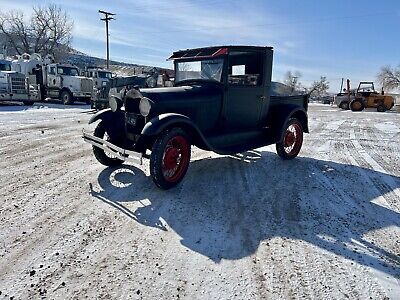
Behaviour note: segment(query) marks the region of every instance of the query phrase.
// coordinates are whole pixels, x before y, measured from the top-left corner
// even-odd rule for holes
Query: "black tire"
[[[150,171],[154,182],[160,189],[169,189],[175,186],[180,182],[181,182],[187,171],[190,162],[191,146],[189,138],[186,132],[180,128],[173,128],[165,131],[160,134],[153,145],[150,160]],[[171,174],[167,173],[172,170]]]
[[[355,112],[363,111],[365,107],[364,108],[364,104],[361,100],[355,99],[357,100],[353,100],[350,104],[350,109]]]
[[[339,107],[344,110],[349,110],[349,103],[347,102],[343,102],[341,103],[340,103]]]
[[[378,104],[377,111],[380,112],[385,112],[387,109],[385,105],[384,104],[380,104],[379,106]]]
[[[60,97],[59,97],[63,104],[65,105],[69,105],[74,103],[74,100],[72,94],[68,91],[65,90],[60,93]]]
[[[283,128],[284,135],[282,141],[276,144],[276,149],[277,153],[282,159],[287,160],[294,159],[299,153],[301,149],[303,141],[303,128],[301,122],[295,118],[290,118]],[[294,129],[294,132],[291,130]]]
[[[124,162],[123,161],[117,158],[107,155],[104,150],[100,148],[93,145],[92,147],[95,158],[102,164],[106,166],[116,166],[120,165]],[[103,121],[101,121],[97,126],[94,131],[94,136],[99,138],[108,140],[109,142],[113,143],[113,141],[108,138],[104,137],[106,136],[106,130]]]
[[[23,104],[27,106],[32,106],[34,103],[34,101],[23,101]]]

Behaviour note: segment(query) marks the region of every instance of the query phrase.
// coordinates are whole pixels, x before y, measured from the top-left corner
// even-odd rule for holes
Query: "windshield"
[[[104,78],[111,79],[112,75],[113,74],[109,72],[99,71],[98,73],[98,77],[100,78]]]
[[[211,60],[192,61],[186,62],[176,62],[176,74],[175,83],[182,81],[189,80],[210,80],[218,82],[221,82],[222,77],[223,63],[223,59],[215,59]]]
[[[57,73],[61,75],[74,76],[79,76],[79,73],[77,68],[71,67],[58,67],[57,69]]]
[[[9,64],[0,64],[0,71],[11,71],[11,65]]]

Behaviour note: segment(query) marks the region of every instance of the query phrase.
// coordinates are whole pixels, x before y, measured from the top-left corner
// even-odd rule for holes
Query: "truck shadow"
[[[252,151],[244,154],[192,161],[184,181],[175,189],[164,191],[157,189],[151,179],[139,169],[132,166],[122,166],[118,168],[106,168],[98,176],[101,192],[92,191],[92,195],[116,208],[140,224],[166,230],[170,228],[180,236],[182,245],[217,262],[222,259],[235,260],[254,254],[262,242],[278,237],[301,240],[337,255],[394,276],[400,276],[400,264],[399,253],[392,253],[393,249],[399,249],[398,238],[400,223],[400,215],[386,204],[399,205],[400,178],[368,169],[350,165],[304,157],[300,157],[292,161],[282,161],[275,153]],[[142,202],[136,210],[132,211],[125,204],[133,201]],[[377,234],[387,237],[377,242],[375,238]]]

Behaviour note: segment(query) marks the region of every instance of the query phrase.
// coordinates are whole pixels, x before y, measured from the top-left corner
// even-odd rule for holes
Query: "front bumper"
[[[82,136],[85,142],[87,142],[93,145],[102,149],[106,152],[116,157],[121,160],[141,165],[143,164],[143,154],[133,151],[124,149],[113,144],[107,141],[94,136],[90,134],[83,130]]]
[[[80,98],[92,98],[92,93],[90,92],[72,92],[73,96],[73,97]]]

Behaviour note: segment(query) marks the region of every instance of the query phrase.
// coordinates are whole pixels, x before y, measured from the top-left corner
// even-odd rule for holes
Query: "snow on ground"
[[[80,139],[81,131],[91,115],[88,106],[34,105],[32,106],[0,106],[0,206],[0,298],[33,299],[44,297],[51,299],[129,299],[298,299],[400,299],[400,114],[393,112],[379,113],[372,111],[354,113],[323,105],[311,105],[309,113],[311,134],[306,135],[301,155],[293,161],[281,161],[271,146],[231,156],[221,156],[193,148],[192,161],[186,177],[180,186],[167,192],[157,189],[149,176],[148,163],[141,168],[130,165],[114,168],[106,168],[95,161],[89,145]]]

